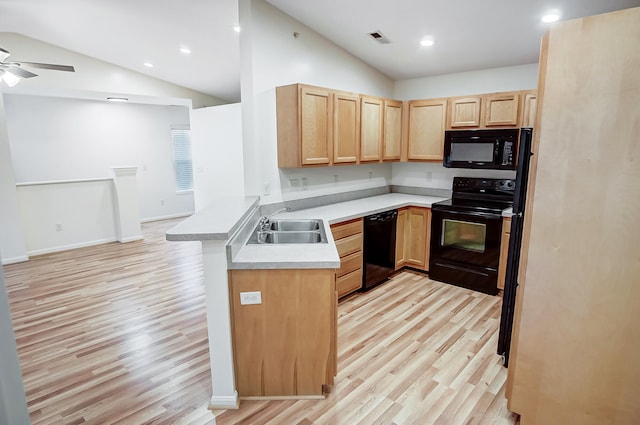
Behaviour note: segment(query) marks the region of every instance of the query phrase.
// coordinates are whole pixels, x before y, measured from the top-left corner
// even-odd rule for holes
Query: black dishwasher
[[[397,210],[392,210],[364,217],[364,246],[363,251],[364,259],[363,282],[362,290],[367,290],[385,281],[395,271],[396,220],[397,222]]]

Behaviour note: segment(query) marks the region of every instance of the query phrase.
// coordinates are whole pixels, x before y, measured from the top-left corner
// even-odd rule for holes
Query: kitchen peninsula
[[[385,193],[390,189],[383,187],[383,194],[278,214],[274,217],[292,219],[322,219],[327,239],[325,244],[280,245],[246,244],[261,214],[257,198],[224,199],[190,217],[167,232],[166,237],[168,241],[202,241],[203,263],[213,392],[211,408],[237,408],[239,397],[268,396],[288,396],[307,397],[322,396],[323,385],[317,385],[318,379],[324,379],[323,384],[331,384],[337,371],[336,352],[335,312],[337,297],[335,290],[335,270],[340,267],[340,260],[329,225],[363,217],[378,212],[410,206],[428,208],[435,202],[446,199],[440,196],[427,196],[398,193]],[[320,355],[313,366],[306,370],[321,370],[317,376],[295,383],[287,377],[298,375],[289,365],[295,363],[295,358],[290,362],[280,359],[276,363],[286,368],[271,374],[283,379],[269,379],[272,391],[264,391],[265,383],[249,371],[251,367],[264,371],[262,362],[251,365],[251,359],[234,357],[234,327],[261,322],[260,316],[266,313],[268,299],[279,301],[279,311],[288,306],[298,314],[305,314],[317,323],[320,314],[326,316],[335,329],[327,333],[325,326],[319,332]],[[284,296],[294,296],[286,291],[280,295],[268,293],[269,282],[306,282],[305,273],[312,275],[333,292],[322,291],[310,295],[315,298],[312,310],[300,288],[310,288],[299,284],[292,304],[283,304]],[[242,305],[243,311],[253,311],[257,316],[251,318],[243,317],[239,323],[232,318],[240,307],[239,292],[262,292],[261,305]],[[282,353],[300,349],[312,354],[307,345],[282,339],[279,348]],[[239,341],[254,348],[262,345],[243,335],[235,334],[236,350]],[[255,333],[254,338],[265,338],[266,333]],[[260,388],[257,393],[247,388]],[[305,385],[312,381],[312,390]],[[318,368],[318,359],[324,359]]]

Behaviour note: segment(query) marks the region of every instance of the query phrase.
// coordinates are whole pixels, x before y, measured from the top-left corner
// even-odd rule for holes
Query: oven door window
[[[443,219],[442,236],[441,242],[442,246],[457,248],[475,252],[484,253],[486,248],[486,224],[464,221],[448,219]]]

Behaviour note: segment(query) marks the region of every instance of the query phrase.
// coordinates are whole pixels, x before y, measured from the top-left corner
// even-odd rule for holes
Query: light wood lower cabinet
[[[407,214],[408,208],[403,208],[398,210],[398,213],[396,225],[396,250],[395,269],[397,270],[401,268],[406,265],[405,248],[406,226]]]
[[[498,271],[498,278],[497,287],[500,289],[504,289],[506,274],[507,261],[508,257],[508,252],[510,236],[511,222],[511,218],[503,218],[501,239],[500,254],[499,264]]]
[[[342,297],[356,291],[362,287],[363,247],[363,219],[358,219],[332,225],[331,229],[341,261],[341,267],[336,272],[336,282],[338,297]]]
[[[416,207],[407,207],[409,208],[399,210],[396,232],[396,270],[403,266],[408,266],[427,271],[429,262],[429,250],[431,227],[431,210],[428,208]]]
[[[321,396],[326,385],[332,385],[337,371],[337,297],[335,282],[335,271],[331,269],[307,269],[303,270],[234,270],[229,272],[230,297],[236,385],[240,397]],[[253,305],[240,305],[241,292],[261,292],[262,303]]]

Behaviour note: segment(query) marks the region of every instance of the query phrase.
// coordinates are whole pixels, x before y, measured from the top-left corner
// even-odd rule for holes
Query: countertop
[[[407,206],[430,207],[434,203],[448,198],[394,193],[381,195],[301,210],[279,213],[272,218],[295,219],[320,219],[324,221],[328,242],[324,244],[296,245],[243,245],[230,261],[228,265],[229,269],[273,269],[302,268],[340,268],[340,259],[328,225],[361,217],[380,212]]]
[[[259,197],[222,198],[216,203],[197,213],[167,231],[166,239],[170,241],[224,241],[233,238],[244,238],[237,241],[240,249],[229,249],[228,269],[263,269],[340,268],[340,260],[329,225],[393,209],[409,206],[430,207],[433,203],[447,199],[442,197],[414,195],[399,193],[390,193],[317,207],[276,214],[271,218],[294,219],[322,219],[328,243],[278,245],[260,244],[246,245],[250,232],[238,232],[248,219],[256,212],[259,205]],[[509,218],[512,214],[511,209],[506,209],[502,215]]]
[[[215,204],[211,205],[189,217],[166,232],[166,239],[170,241],[192,241],[215,240],[228,240],[234,235],[250,214],[258,207],[259,197],[239,197],[237,198],[220,198]]]

